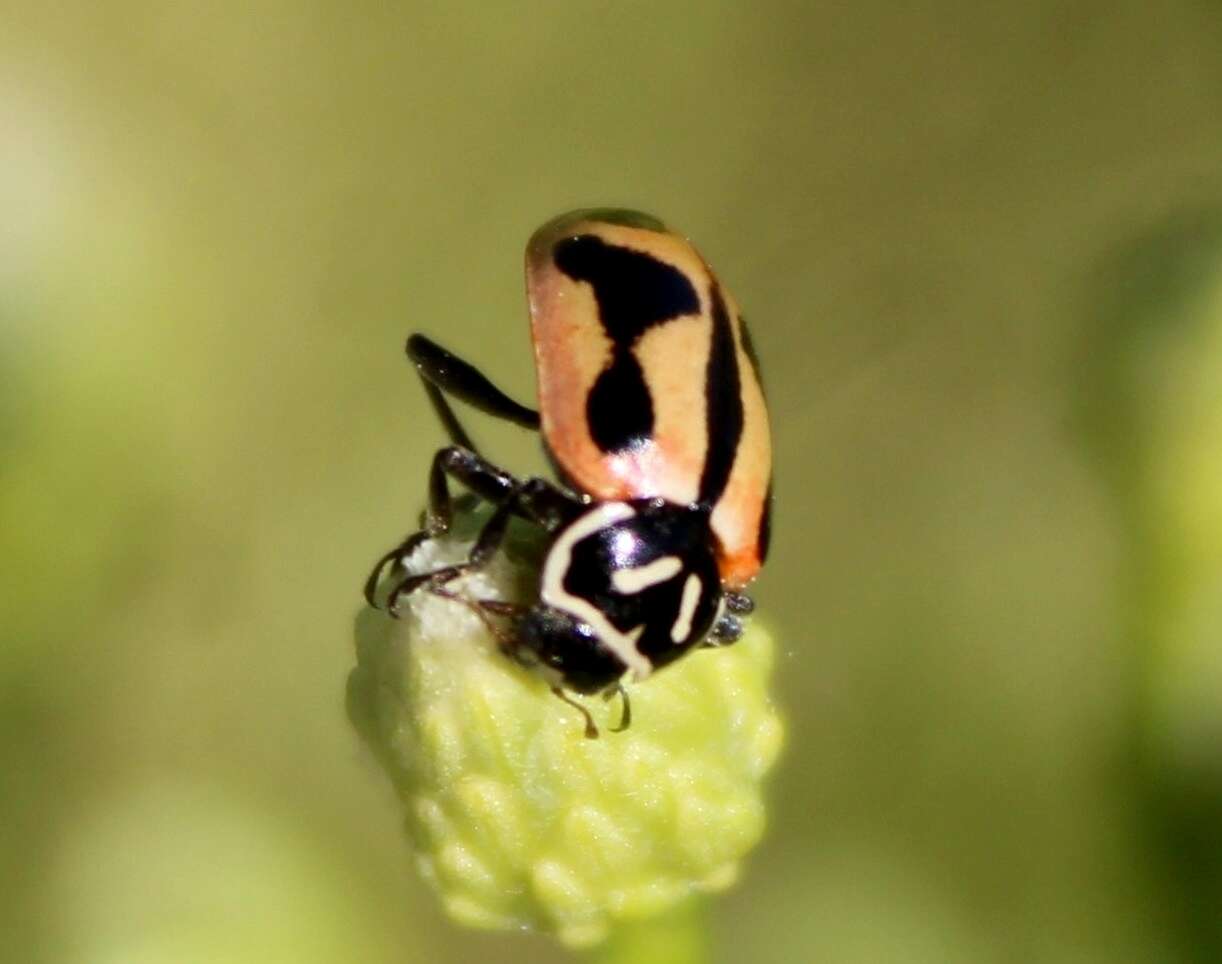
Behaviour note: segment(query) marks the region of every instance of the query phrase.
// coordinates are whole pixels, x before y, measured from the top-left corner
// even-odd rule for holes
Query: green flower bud
[[[389,773],[406,808],[419,871],[439,892],[448,914],[465,925],[490,928],[528,928],[552,934],[571,947],[599,943],[616,923],[650,918],[697,893],[726,889],[736,878],[741,859],[760,838],[766,821],[760,783],[779,753],[784,729],[767,693],[773,658],[773,640],[756,621],[732,647],[695,651],[640,684],[628,684],[634,722],[626,732],[611,732],[622,712],[619,699],[581,698],[602,731],[600,739],[586,739],[581,713],[555,697],[545,682],[501,653],[489,628],[463,604],[420,590],[403,603],[401,621],[368,609],[357,620],[358,665],[349,682],[349,715]],[[529,601],[538,555],[519,527],[488,568],[447,585],[472,598]],[[469,533],[425,542],[408,561],[408,571],[427,571],[464,559],[471,546]]]

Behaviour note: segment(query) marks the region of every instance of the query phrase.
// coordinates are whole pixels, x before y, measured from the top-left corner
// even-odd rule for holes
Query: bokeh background
[[[522,245],[537,223],[569,207],[612,204],[652,210],[693,237],[747,309],[774,407],[778,482],[774,554],[757,592],[784,645],[776,696],[788,713],[788,751],[771,784],[770,831],[736,891],[716,902],[709,935],[718,962],[1173,962],[1222,961],[1222,11],[1216,2],[830,3],[40,3],[7,0],[0,10],[0,957],[22,962],[566,961],[540,937],[469,933],[452,926],[413,872],[394,794],[344,717],[359,585],[371,560],[412,523],[439,432],[401,353],[405,333],[421,329],[476,361],[519,398],[534,392],[521,275]],[[491,454],[524,472],[542,467],[533,440],[517,429],[472,424]]]

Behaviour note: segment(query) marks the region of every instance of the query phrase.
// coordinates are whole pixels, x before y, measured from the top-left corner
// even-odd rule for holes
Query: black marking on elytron
[[[745,319],[740,314],[738,320],[739,337],[744,352],[750,362],[757,383],[763,392],[763,381],[759,359],[752,341],[749,327]]]
[[[744,420],[740,379],[734,334],[726,305],[718,285],[713,281],[710,290],[712,320],[709,357],[705,380],[707,445],[704,464],[697,497],[700,504],[713,506],[724,492],[732,470],[743,430]]]
[[[557,267],[572,280],[590,283],[598,305],[600,322],[612,342],[612,360],[596,380],[588,396],[586,415],[591,437],[601,450],[610,454],[639,448],[653,436],[654,411],[642,369],[631,348],[649,328],[700,311],[700,299],[688,278],[680,270],[645,253],[610,243],[588,233],[557,242],[552,256]]]
[[[757,556],[761,566],[766,560],[769,552],[771,537],[771,524],[773,505],[773,485],[770,478],[765,497],[758,531],[757,550]]]
[[[767,487],[759,525],[756,551],[758,560],[761,565],[766,561],[769,552],[771,536],[771,523],[773,508],[773,484],[770,477]],[[750,333],[750,329],[745,319],[739,314],[739,337],[744,352],[751,364],[758,385],[763,395],[764,387],[760,364]]]
[[[597,378],[587,398],[586,407],[587,423],[593,440],[603,452],[617,452],[639,448],[653,435],[654,415],[651,398],[641,367],[630,351],[616,349],[613,355],[611,363]]]

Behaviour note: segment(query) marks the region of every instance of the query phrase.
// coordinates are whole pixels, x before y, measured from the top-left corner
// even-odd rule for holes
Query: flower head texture
[[[420,590],[403,603],[400,621],[368,609],[357,620],[358,665],[349,681],[349,715],[394,782],[404,806],[419,870],[436,889],[451,917],[470,926],[535,929],[575,947],[597,943],[618,923],[649,918],[700,892],[723,890],[736,879],[741,859],[760,838],[766,821],[760,783],[778,755],[784,730],[768,694],[774,644],[757,622],[733,647],[695,651],[643,682],[628,685],[634,722],[626,732],[611,732],[622,712],[620,699],[579,698],[596,720],[602,736],[587,740],[580,712],[554,696],[545,682],[504,655],[487,626],[463,604]],[[448,585],[474,598],[530,600],[538,548],[513,530],[508,544],[487,568]],[[427,571],[464,559],[470,547],[470,531],[423,543],[406,562],[407,571]]]

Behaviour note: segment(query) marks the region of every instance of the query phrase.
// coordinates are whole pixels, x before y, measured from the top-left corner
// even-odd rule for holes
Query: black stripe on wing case
[[[761,565],[766,561],[769,551],[771,538],[773,503],[773,483],[769,481],[760,521],[757,545],[757,555]]]
[[[714,505],[725,490],[735,459],[743,429],[744,420],[740,379],[734,335],[726,305],[718,285],[714,281],[710,290],[711,312],[712,319],[709,358],[706,373],[706,429],[708,438],[704,465],[697,499],[704,505]]]
[[[613,344],[611,361],[596,380],[587,399],[587,418],[591,437],[603,452],[618,452],[641,447],[653,436],[654,410],[643,371],[631,348],[648,329],[677,317],[700,312],[699,299],[690,281],[681,271],[645,253],[609,243],[594,235],[582,235],[557,242],[552,256],[557,267],[571,279],[591,284],[599,310],[600,322]]]

